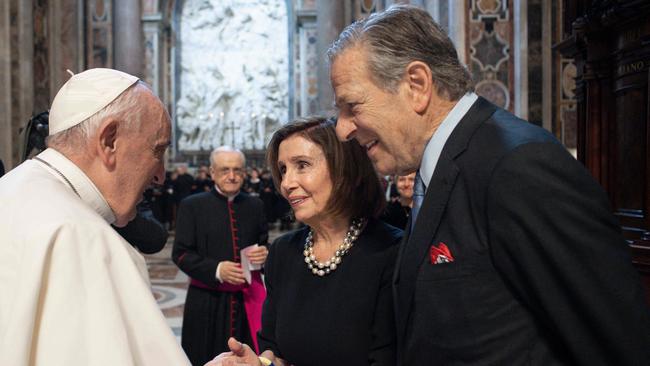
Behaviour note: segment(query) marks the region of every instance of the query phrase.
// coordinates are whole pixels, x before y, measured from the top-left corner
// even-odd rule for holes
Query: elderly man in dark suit
[[[342,140],[354,139],[365,148],[380,174],[406,174],[417,171],[416,194],[411,225],[400,252],[393,284],[401,365],[650,365],[650,318],[638,277],[604,193],[582,165],[574,159],[550,133],[520,119],[474,94],[470,75],[460,63],[452,42],[425,11],[409,6],[396,6],[346,27],[328,53],[331,64],[331,80],[339,110],[337,133]]]

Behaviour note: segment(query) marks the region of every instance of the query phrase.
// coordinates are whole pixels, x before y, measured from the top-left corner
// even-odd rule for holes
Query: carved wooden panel
[[[608,192],[614,213],[619,219],[624,235],[631,247],[634,262],[640,273],[650,301],[650,159],[650,97],[650,3],[635,1],[596,1],[574,1],[564,9],[569,15],[563,24],[571,24],[572,30],[557,47],[566,57],[575,57],[578,137],[577,141],[578,157]]]

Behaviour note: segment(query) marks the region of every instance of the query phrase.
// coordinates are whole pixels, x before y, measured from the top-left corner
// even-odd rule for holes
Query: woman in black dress
[[[395,183],[399,196],[395,199],[389,202],[381,218],[382,220],[391,225],[404,230],[410,216],[413,199],[413,192],[415,173],[403,176],[394,176]]]
[[[398,244],[402,235],[401,231],[375,219],[382,211],[385,202],[378,178],[363,148],[355,142],[338,142],[333,123],[316,117],[288,124],[275,133],[269,145],[268,162],[281,193],[290,203],[296,219],[308,225],[281,237],[271,245],[265,268],[267,294],[258,341],[263,351],[259,360],[247,345],[242,346],[232,339],[228,343],[239,357],[235,357],[232,352],[220,355],[215,361],[225,364],[243,362],[253,365],[341,365],[395,365],[395,335],[391,288],[391,281]]]

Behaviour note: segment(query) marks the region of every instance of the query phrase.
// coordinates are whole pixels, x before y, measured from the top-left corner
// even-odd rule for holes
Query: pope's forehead
[[[145,106],[145,112],[151,120],[153,122],[162,129],[166,130],[171,128],[171,120],[170,116],[162,102],[154,95],[148,91],[140,94],[140,100]]]

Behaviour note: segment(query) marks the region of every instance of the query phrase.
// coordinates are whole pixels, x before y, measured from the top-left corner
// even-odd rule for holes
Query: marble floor
[[[144,255],[148,267],[153,294],[161,310],[165,316],[169,325],[180,343],[183,310],[189,279],[171,260],[171,251],[174,238],[172,233],[169,238],[167,243],[163,250],[157,253],[150,255]],[[275,229],[269,232],[270,242],[283,233]]]
[[[187,275],[178,269],[171,259],[171,254],[173,239],[171,235],[168,242],[162,251],[151,255],[144,255],[147,262],[152,289],[153,294],[161,310],[165,316],[169,325],[173,331],[180,343],[180,339],[183,309],[189,280]]]

